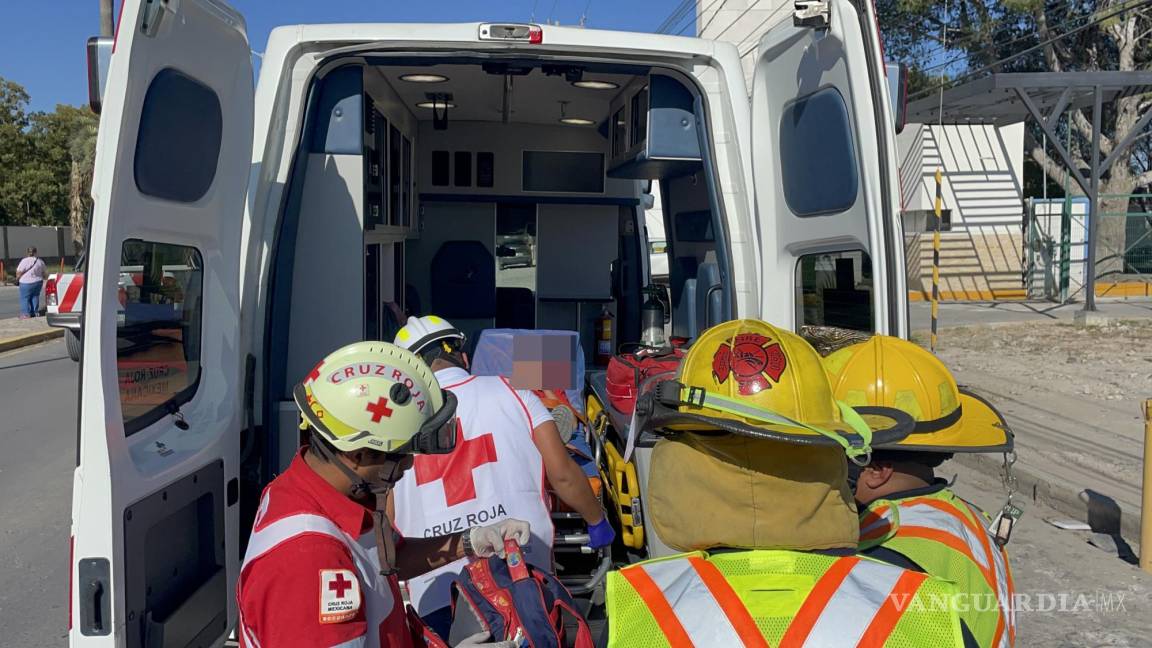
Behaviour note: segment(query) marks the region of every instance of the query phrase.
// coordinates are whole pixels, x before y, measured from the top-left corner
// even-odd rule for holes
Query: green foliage
[[[94,135],[99,119],[87,109],[59,104],[53,112],[28,112],[29,95],[19,84],[0,78],[0,224],[15,225],[68,225],[74,160],[82,168],[88,169],[88,178],[94,156],[95,140]]]

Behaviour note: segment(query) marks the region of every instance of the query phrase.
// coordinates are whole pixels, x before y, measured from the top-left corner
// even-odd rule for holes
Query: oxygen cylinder
[[[648,294],[648,298],[643,304],[641,310],[641,328],[642,332],[641,341],[646,347],[661,347],[665,344],[664,327],[665,316],[663,304],[658,298],[660,291],[654,286],[648,286],[643,290]]]
[[[613,336],[613,317],[606,307],[595,321],[596,343],[596,348],[595,363],[600,366],[606,366],[613,355],[614,351]]]

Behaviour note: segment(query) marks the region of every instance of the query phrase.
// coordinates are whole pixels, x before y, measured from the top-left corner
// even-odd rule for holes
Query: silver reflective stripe
[[[882,513],[877,513],[874,510],[870,512],[878,516],[878,519],[860,529],[860,537],[863,539],[873,532],[884,528],[886,534],[891,532],[892,528],[898,526],[899,522],[899,513],[896,509],[895,505],[891,505]]]
[[[658,587],[695,646],[742,646],[743,642],[729,621],[727,616],[689,561],[682,558],[653,563],[635,567],[644,570]]]
[[[982,529],[987,536],[993,564],[997,594],[1001,611],[1005,621],[1004,633],[998,646],[1008,648],[1012,645],[1011,637],[1016,625],[1015,611],[1012,605],[1011,594],[1009,590],[1009,574],[1006,553],[996,543],[991,533],[986,529]],[[963,505],[967,506],[973,517],[979,521],[987,521],[979,509],[964,500]]]
[[[951,514],[925,504],[914,504],[910,506],[900,505],[900,527],[917,526],[933,529],[947,533],[961,540],[968,548],[971,555],[985,571],[989,568],[989,558],[980,539],[973,535],[972,531],[957,516],[962,513]]]
[[[286,540],[304,533],[319,533],[333,537],[346,545],[354,541],[345,534],[330,520],[322,516],[311,514],[297,514],[280,519],[253,533],[250,538],[241,569]]]
[[[852,569],[823,610],[804,643],[805,648],[817,648],[831,646],[856,646],[867,630],[876,614],[884,604],[895,585],[905,570],[889,565],[861,559]]]
[[[319,533],[330,536],[346,544],[349,542],[348,536],[329,520],[321,516],[312,514],[299,514],[280,519],[259,530],[252,533],[241,568],[241,574],[246,566],[285,541],[304,533]],[[239,627],[245,639],[245,643],[252,648],[262,648],[261,644],[252,631],[244,625],[242,613],[239,620]],[[362,636],[339,645],[353,647],[365,645],[366,637]],[[238,595],[240,588],[238,583]]]
[[[362,648],[368,645],[366,634],[332,646],[329,648]]]

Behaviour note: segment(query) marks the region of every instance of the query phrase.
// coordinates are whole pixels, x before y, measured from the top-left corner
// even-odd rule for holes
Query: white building
[[[1023,297],[1023,123],[1002,127],[981,124],[932,126],[909,124],[898,137],[909,277],[910,299],[926,299],[931,293],[932,236],[931,229],[935,190],[934,175],[937,167],[943,168],[943,200],[944,210],[941,259],[941,298],[981,300]],[[750,87],[760,37],[773,26],[792,19],[793,2],[780,0],[697,0],[697,23],[698,36],[737,43]]]

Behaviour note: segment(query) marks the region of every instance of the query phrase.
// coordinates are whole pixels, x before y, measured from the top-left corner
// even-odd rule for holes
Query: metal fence
[[[1088,200],[1082,196],[1051,200],[1030,199],[1026,210],[1023,278],[1030,298],[1051,300],[1060,303],[1082,300],[1087,269]],[[1101,194],[1098,233],[1099,240],[1095,271],[1097,297],[1152,297],[1152,194]]]

